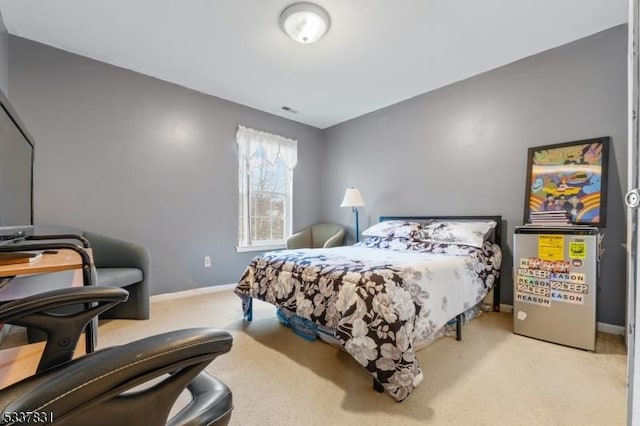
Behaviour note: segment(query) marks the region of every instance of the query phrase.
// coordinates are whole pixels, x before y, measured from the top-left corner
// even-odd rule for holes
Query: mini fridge
[[[546,227],[529,225],[515,228],[513,249],[514,257],[514,333],[542,340],[591,351],[595,351],[596,329],[596,299],[600,253],[601,236],[598,228],[586,226],[570,226]]]

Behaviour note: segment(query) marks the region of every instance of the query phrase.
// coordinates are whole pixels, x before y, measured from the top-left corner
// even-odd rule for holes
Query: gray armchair
[[[92,249],[94,265],[92,280],[92,285],[110,286],[123,288],[129,292],[129,300],[100,315],[101,318],[134,319],[143,320],[149,318],[149,252],[147,248],[141,245],[93,232],[64,227],[39,226],[35,230],[34,235],[27,237],[28,240],[46,241],[51,239],[57,241],[69,239],[75,244],[81,243],[85,246]],[[57,287],[49,285],[49,289]]]
[[[101,318],[136,319],[149,319],[149,254],[148,249],[143,246],[92,232],[85,231],[81,234],[89,241],[97,273],[97,285],[106,286],[113,286],[123,288],[129,292],[129,300],[118,305],[101,315]]]
[[[345,233],[343,226],[336,224],[324,223],[310,226],[294,234],[287,240],[286,244],[288,249],[308,248],[326,248],[340,246],[343,244]]]

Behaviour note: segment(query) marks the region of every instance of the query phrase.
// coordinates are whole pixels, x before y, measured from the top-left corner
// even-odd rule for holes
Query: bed
[[[386,392],[398,401],[403,401],[422,380],[423,372],[415,356],[416,349],[430,343],[445,324],[456,321],[459,340],[463,315],[482,303],[493,289],[492,309],[498,311],[501,255],[501,216],[383,216],[379,223],[362,232],[367,238],[352,246],[317,249],[280,250],[262,253],[251,261],[234,291],[242,300],[245,319],[251,321],[253,298],[276,305],[278,318],[303,337],[312,340],[317,336],[341,347],[371,373],[377,390]]]

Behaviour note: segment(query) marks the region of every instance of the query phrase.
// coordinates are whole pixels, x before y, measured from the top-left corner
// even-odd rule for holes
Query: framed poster
[[[609,137],[598,138],[537,147],[528,149],[527,176],[525,194],[524,223],[530,223],[531,212],[556,211],[565,211],[570,216],[572,223],[576,224],[602,227],[606,227],[607,173],[609,150]]]

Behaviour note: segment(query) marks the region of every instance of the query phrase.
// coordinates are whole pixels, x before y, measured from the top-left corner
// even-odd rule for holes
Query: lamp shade
[[[280,24],[284,32],[291,37],[294,41],[305,44],[312,43],[318,40],[328,31],[330,24],[330,19],[328,13],[320,7],[311,3],[302,2],[294,4],[286,8],[282,13],[280,17]]]
[[[365,205],[365,204],[359,190],[353,187],[351,187],[346,189],[346,191],[340,207],[360,207]]]

